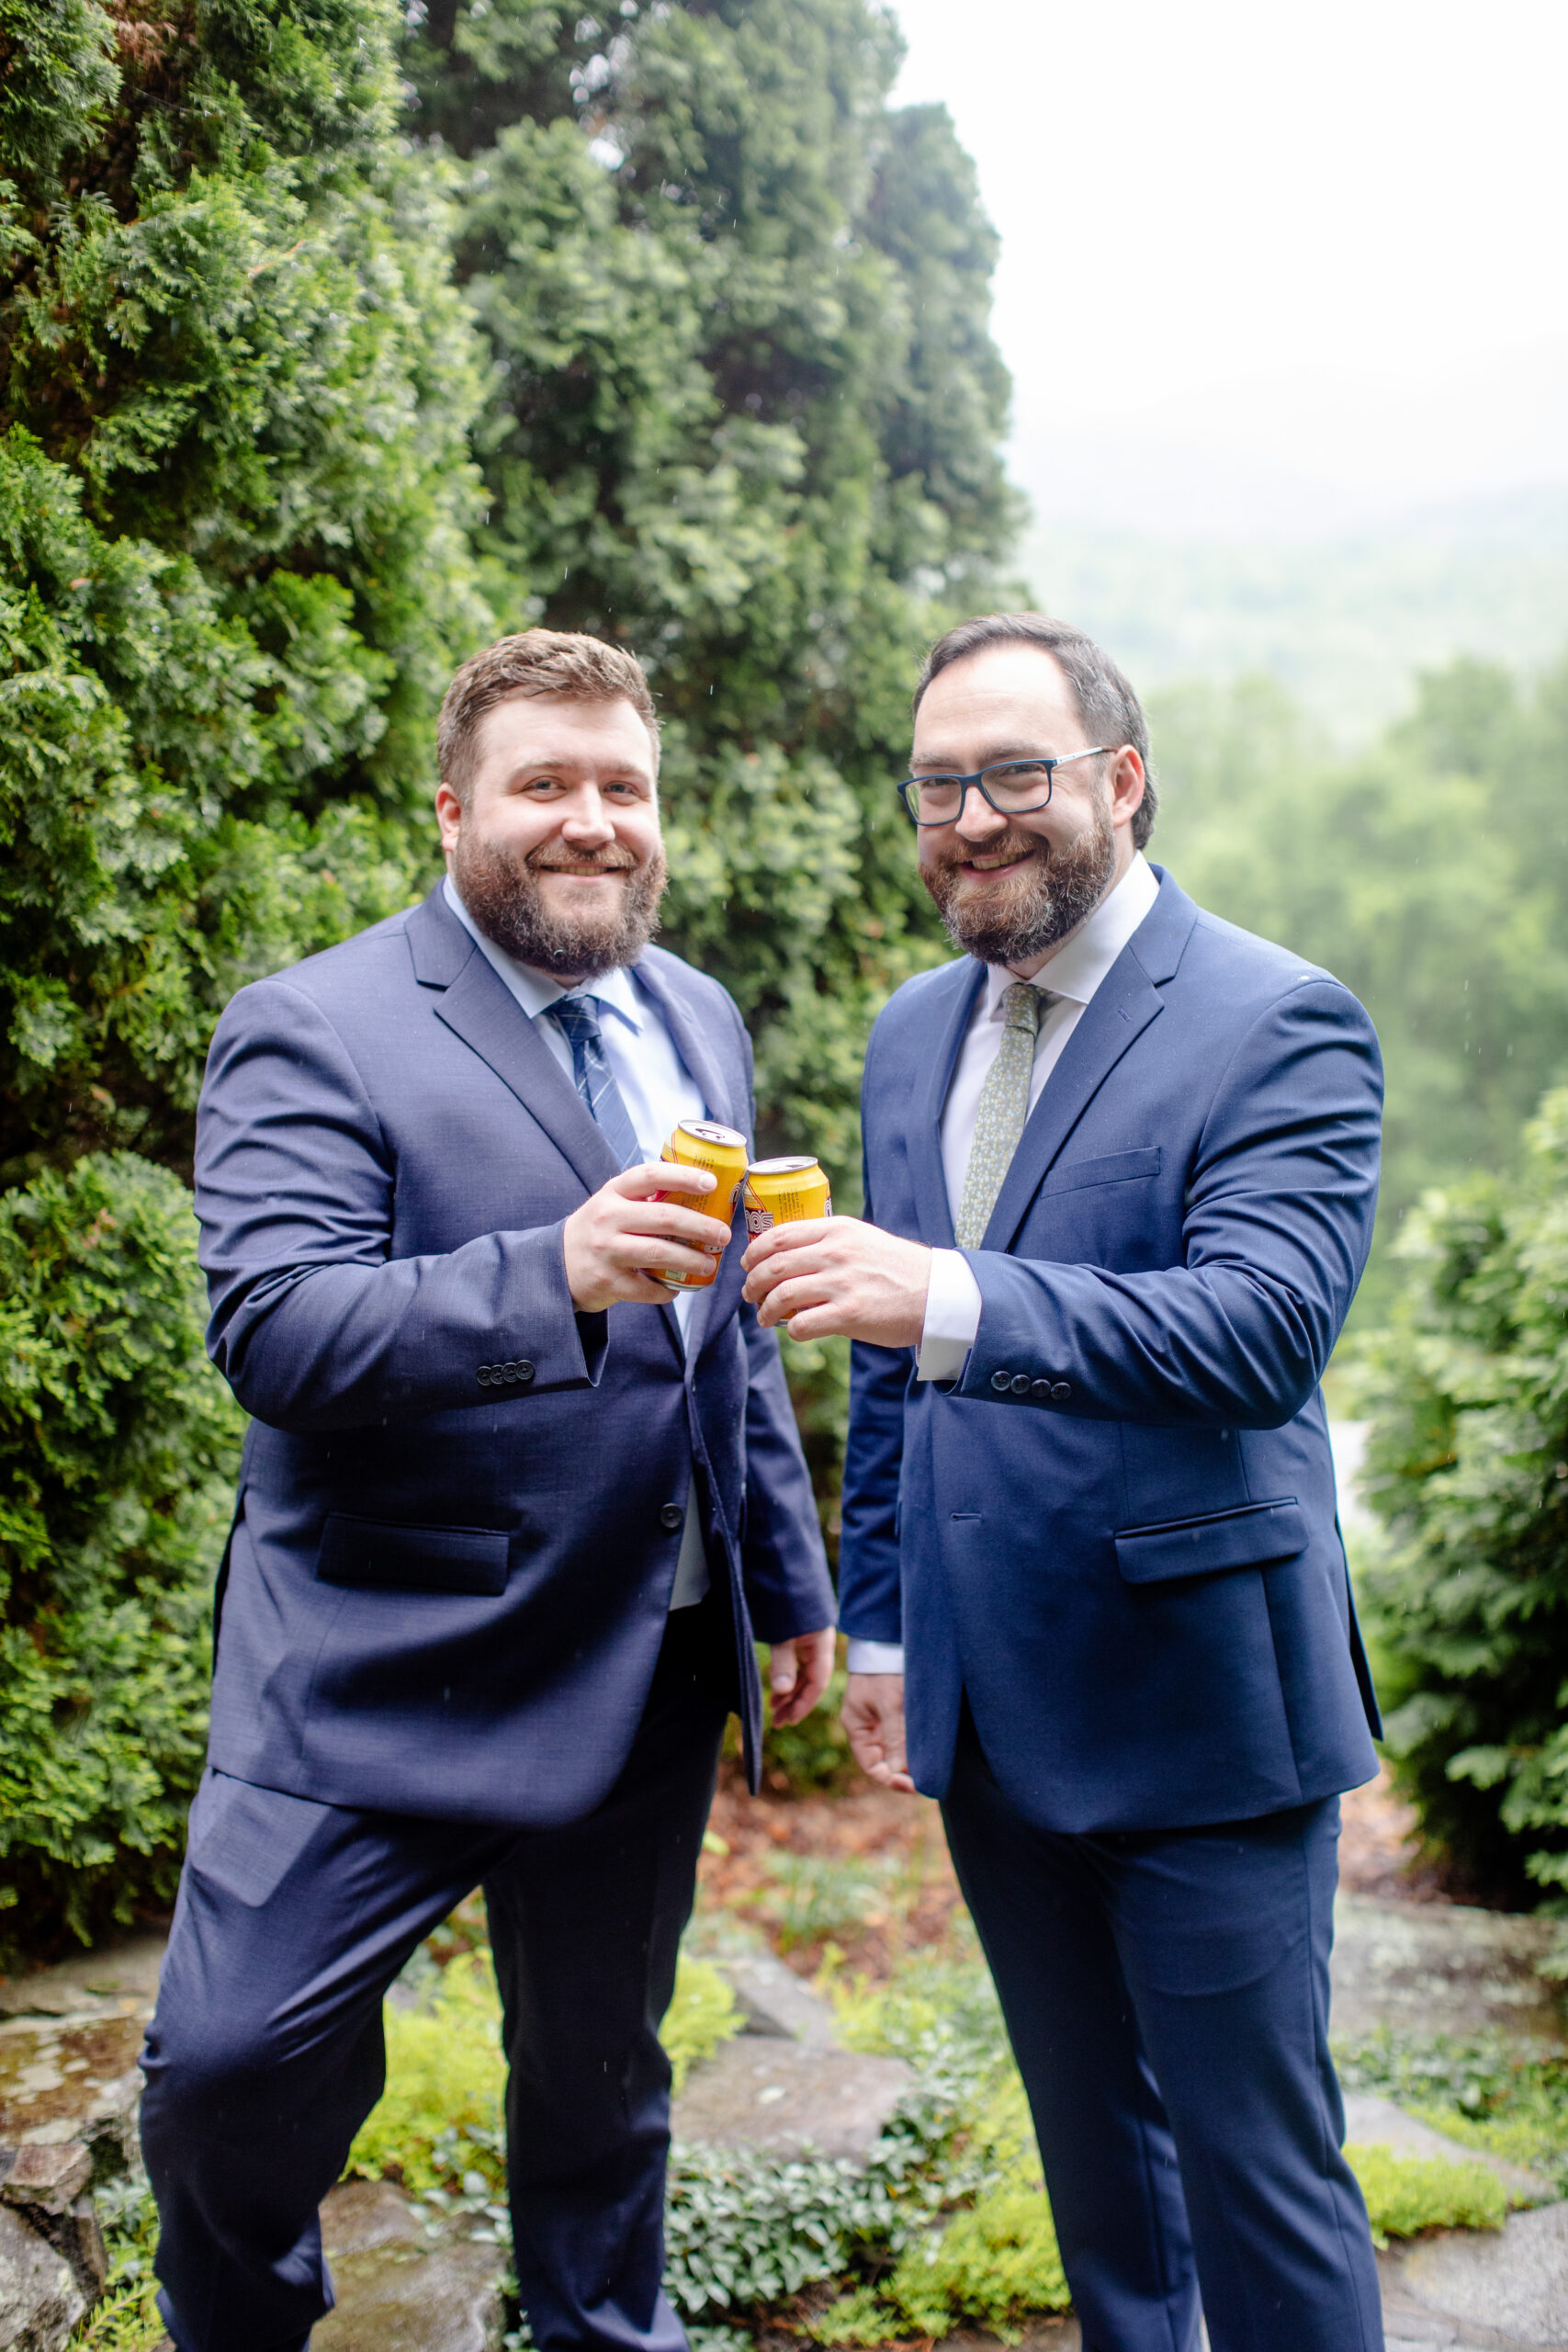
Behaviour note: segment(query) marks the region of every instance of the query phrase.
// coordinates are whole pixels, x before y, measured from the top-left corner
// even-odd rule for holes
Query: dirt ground
[[[815,1974],[831,1944],[847,1970],[880,1982],[899,1954],[948,1942],[961,1901],[937,1806],[928,1798],[907,1798],[861,1782],[840,1795],[796,1798],[770,1792],[750,1799],[736,1765],[724,1766],[700,1873],[704,1897],[756,1917],[800,1974]],[[1394,1792],[1384,1770],[1376,1781],[1344,1798],[1340,1883],[1348,1892],[1386,1899],[1444,1901],[1431,1876],[1413,1871],[1414,1815]]]

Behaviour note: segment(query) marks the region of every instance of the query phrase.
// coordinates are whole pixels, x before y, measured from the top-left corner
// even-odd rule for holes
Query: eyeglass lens
[[[1051,789],[1051,763],[1043,761],[1010,763],[981,771],[987,798],[1002,813],[1024,813],[1047,803]],[[953,777],[935,776],[914,779],[909,797],[914,800],[919,822],[942,822],[957,818],[964,795],[963,782]]]

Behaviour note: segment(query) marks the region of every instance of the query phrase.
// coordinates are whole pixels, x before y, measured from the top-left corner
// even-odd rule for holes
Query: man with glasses
[[[1329,975],[1203,912],[1143,855],[1156,813],[1145,718],[1126,679],[1081,632],[1032,614],[966,622],[934,647],[918,689],[911,775],[900,786],[924,879],[963,957],[903,987],[874,1030],[864,1078],[865,1216],[778,1227],[748,1250],[748,1289],[763,1322],[856,1341],[840,1564],[840,1620],[851,1642],[846,1726],[863,1767],[886,1786],[936,1794],[1028,2088],[1068,2280],[1093,2352],[1196,2352],[1201,2299],[1213,2352],[1377,2352],[1382,2342],[1375,2267],[1326,2041],[1338,1793],[1371,1777],[1377,1712],[1350,1601],[1320,1381],[1364,1266],[1375,1206],[1382,1091],[1377,1041],[1361,1006]]]

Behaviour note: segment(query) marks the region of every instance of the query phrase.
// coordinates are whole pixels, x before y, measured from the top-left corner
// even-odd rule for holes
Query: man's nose
[[[964,807],[954,826],[960,837],[971,842],[978,842],[992,836],[1006,825],[1006,820],[985,798],[977,788],[972,787],[964,796]]]
[[[604,842],[615,838],[615,830],[610,812],[596,786],[583,785],[573,794],[563,814],[561,831],[563,835],[581,843]]]

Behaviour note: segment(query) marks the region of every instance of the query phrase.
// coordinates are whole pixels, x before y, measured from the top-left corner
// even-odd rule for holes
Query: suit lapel
[[[684,1064],[700,1091],[712,1120],[748,1134],[749,1124],[744,1073],[737,1062],[732,1075],[726,1075],[663,958],[656,953],[645,953],[636,967],[636,977],[657,1003]],[[716,1298],[746,1243],[739,1235],[733,1235],[715,1283],[695,1295],[688,1322],[684,1351],[689,1378],[714,1319]],[[672,1307],[666,1311],[679,1344],[679,1326]]]
[[[949,1201],[942,1157],[941,1128],[943,1109],[957,1057],[977,999],[985,984],[985,966],[967,956],[948,968],[953,976],[946,1019],[938,1035],[923,1096],[918,1096],[908,1140],[911,1176],[921,1238],[936,1247],[954,1247],[953,1204]]]
[[[1174,978],[1198,909],[1158,867],[1160,895],[1086,1007],[1032,1113],[996,1204],[981,1247],[1008,1251],[1034,1196],[1090,1101],[1128,1048],[1164,1008],[1158,984]]]
[[[591,1193],[619,1171],[618,1162],[597,1125],[532,1023],[479,949],[473,946],[467,961],[434,1003],[434,1014],[488,1064],[556,1146]]]

